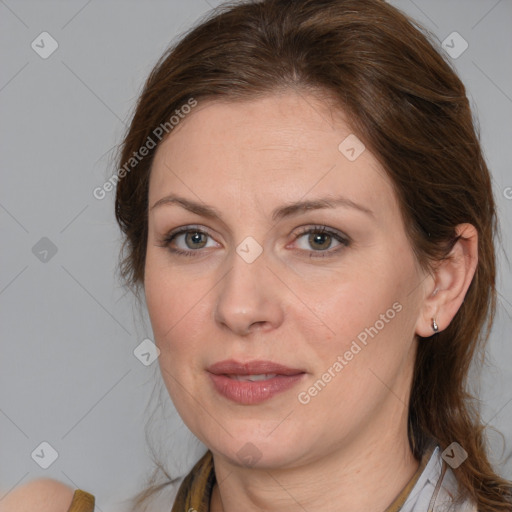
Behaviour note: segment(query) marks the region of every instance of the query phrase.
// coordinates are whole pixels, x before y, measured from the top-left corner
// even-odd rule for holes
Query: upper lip
[[[304,370],[300,369],[292,368],[270,361],[262,360],[254,360],[243,363],[232,359],[218,362],[208,367],[207,370],[211,373],[219,375],[223,374],[230,375],[250,375],[267,374],[294,375],[304,373]]]

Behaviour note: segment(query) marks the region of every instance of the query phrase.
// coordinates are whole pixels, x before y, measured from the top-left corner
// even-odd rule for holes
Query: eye
[[[211,236],[206,232],[198,228],[194,228],[193,226],[187,226],[189,227],[182,228],[172,232],[165,236],[159,245],[166,248],[173,253],[188,256],[195,256],[194,253],[206,247],[212,247],[212,245],[207,246],[207,238]],[[178,248],[172,247],[172,243],[180,242],[185,245]]]
[[[302,244],[301,250],[309,251],[310,253],[309,257],[322,257],[331,256],[335,253],[338,253],[342,248],[350,245],[350,239],[336,230],[332,230],[324,226],[313,226],[315,227],[303,228],[298,234],[295,239],[296,240],[304,239],[305,243]],[[337,242],[335,249],[331,249],[333,242]],[[312,253],[309,249],[313,248]]]

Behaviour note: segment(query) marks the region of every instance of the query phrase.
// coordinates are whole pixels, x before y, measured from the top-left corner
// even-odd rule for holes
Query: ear
[[[416,334],[422,337],[430,337],[435,333],[433,329],[433,319],[435,319],[440,332],[448,326],[459,309],[464,300],[467,291],[474,276],[478,261],[478,232],[472,224],[464,223],[456,226],[456,233],[459,237],[446,259],[438,263],[432,279],[428,280],[428,287],[416,326]]]

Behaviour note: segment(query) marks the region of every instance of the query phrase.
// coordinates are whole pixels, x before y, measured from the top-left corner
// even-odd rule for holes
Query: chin
[[[212,452],[230,460],[231,463],[240,467],[245,467],[259,469],[274,469],[292,465],[296,462],[299,455],[297,450],[297,446],[304,445],[297,440],[296,442],[289,438],[285,439],[279,436],[272,438],[264,434],[259,436],[253,435],[228,437],[227,435],[224,443],[219,443],[218,437],[215,443],[206,443],[210,448]]]

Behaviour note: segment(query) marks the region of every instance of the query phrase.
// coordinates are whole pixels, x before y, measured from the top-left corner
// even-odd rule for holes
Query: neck
[[[389,435],[381,428],[372,440],[359,438],[321,458],[299,466],[271,469],[241,468],[220,455],[212,454],[217,482],[213,488],[210,506],[210,512],[261,511],[278,511],[303,512],[307,510],[366,512],[370,510],[384,510],[391,504],[410,480],[418,468],[419,462],[414,459],[408,443],[406,428],[405,435]]]

